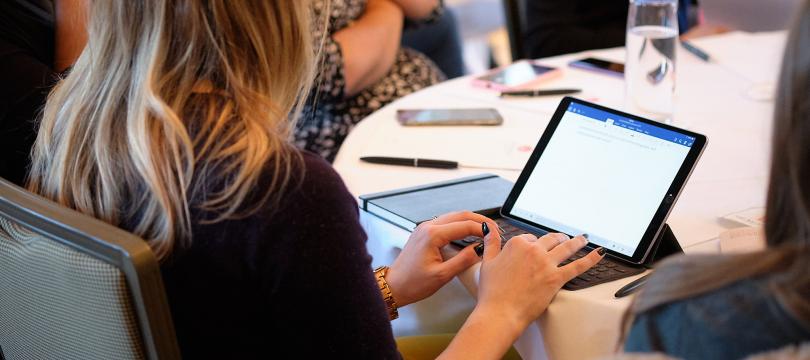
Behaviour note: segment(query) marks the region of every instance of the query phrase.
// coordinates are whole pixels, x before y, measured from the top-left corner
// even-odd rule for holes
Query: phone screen
[[[428,109],[398,110],[397,115],[398,121],[403,125],[499,125],[503,122],[500,115],[495,109],[487,108],[481,108],[479,109]]]
[[[519,62],[506,67],[499,71],[481,77],[478,79],[507,86],[517,86],[528,82],[539,76],[555,70],[555,68],[534,64],[527,62]]]
[[[570,64],[573,67],[589,70],[594,70],[611,73],[619,75],[624,75],[624,64],[609,61],[601,59],[593,58],[586,58],[579,60],[575,61]]]

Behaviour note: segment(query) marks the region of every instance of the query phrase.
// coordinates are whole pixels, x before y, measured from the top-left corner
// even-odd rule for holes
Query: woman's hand
[[[590,268],[603,258],[604,251],[595,250],[586,256],[562,267],[557,266],[588,243],[582,235],[571,239],[561,234],[548,234],[538,239],[531,235],[522,235],[510,239],[501,251],[500,238],[496,227],[490,227],[491,231],[486,238],[478,292],[478,304],[452,342],[439,358],[444,359],[483,359],[500,358],[526,327],[544,311],[564,283]]]
[[[386,276],[386,280],[390,287],[397,305],[401,307],[425,298],[433,294],[455,276],[480,260],[471,245],[450,259],[445,262],[439,250],[451,241],[471,236],[482,236],[482,223],[486,222],[491,227],[497,227],[494,221],[484,216],[470,212],[460,212],[445,215],[433,220],[421,224],[414,230],[402,252],[397,258]]]
[[[521,330],[541,315],[564,284],[592,267],[603,258],[603,250],[594,250],[590,254],[567,265],[558,267],[560,263],[567,259],[588,243],[584,235],[570,239],[564,234],[554,233],[538,238],[528,234],[511,238],[501,251],[499,244],[499,236],[492,234],[486,237],[486,245],[481,270],[478,297],[478,307],[485,311],[496,313],[509,319]]]

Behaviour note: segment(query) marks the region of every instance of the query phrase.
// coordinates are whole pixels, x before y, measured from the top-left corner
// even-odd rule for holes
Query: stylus
[[[648,279],[651,274],[646,275],[641,277],[626,285],[618,290],[614,295],[617,299],[618,298],[624,297],[633,293],[637,291],[646,283]]]
[[[544,96],[567,95],[580,93],[582,89],[548,89],[546,90],[533,90],[511,91],[505,91],[500,94],[501,97],[539,97]]]

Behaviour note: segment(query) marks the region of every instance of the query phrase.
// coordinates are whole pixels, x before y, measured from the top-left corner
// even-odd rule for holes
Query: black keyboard
[[[606,257],[586,272],[566,283],[563,288],[569,290],[577,290],[620,279],[639,274],[647,270],[642,266],[634,266],[608,257]],[[495,219],[496,223],[500,226],[502,246],[508,239],[528,232],[511,224],[504,219]],[[471,236],[466,238],[451,242],[457,246],[464,247],[480,243],[484,240],[479,237]],[[563,266],[588,254],[589,250],[582,249],[568,259],[562,262],[559,266]],[[544,234],[534,234],[532,235],[539,236]]]

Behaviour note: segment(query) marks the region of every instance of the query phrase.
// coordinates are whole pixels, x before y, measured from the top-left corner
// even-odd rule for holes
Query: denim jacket
[[[810,341],[810,324],[803,323],[788,313],[778,300],[770,294],[767,276],[739,281],[717,290],[684,300],[663,305],[642,313],[634,320],[624,348],[626,352],[661,352],[685,359],[737,359],[761,352],[778,349],[788,345]]]

